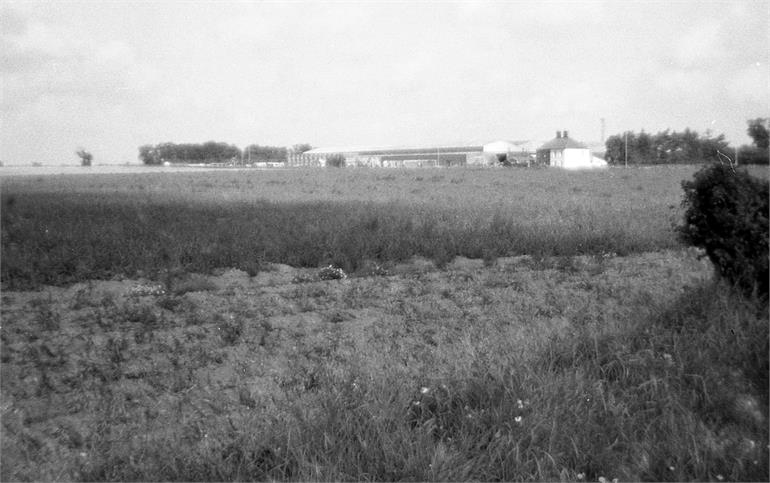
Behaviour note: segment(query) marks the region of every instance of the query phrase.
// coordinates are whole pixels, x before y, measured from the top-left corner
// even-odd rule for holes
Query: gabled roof
[[[557,137],[547,142],[537,149],[540,150],[554,150],[572,148],[583,149],[587,149],[587,146],[583,144],[568,137]]]

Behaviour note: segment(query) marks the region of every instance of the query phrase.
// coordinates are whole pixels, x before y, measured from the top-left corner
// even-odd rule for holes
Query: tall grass
[[[236,177],[231,173],[184,175],[155,178],[146,176],[91,176],[63,180],[26,178],[3,180],[2,205],[2,283],[8,287],[25,287],[118,276],[158,276],[158,272],[172,268],[203,272],[220,267],[234,267],[255,274],[264,261],[307,267],[331,263],[353,272],[368,261],[389,262],[422,255],[442,265],[457,255],[476,258],[524,254],[541,255],[568,255],[610,252],[625,254],[679,246],[672,226],[679,217],[679,180],[639,171],[618,175],[614,173],[576,173],[571,177],[556,171],[522,171],[440,170],[405,172],[351,170],[334,177],[306,179],[307,172],[266,173],[266,180],[252,174]]]
[[[425,374],[421,385],[394,368],[369,375],[350,364],[345,371],[322,368],[310,399],[289,401],[289,418],[230,428],[216,447],[199,447],[195,453],[181,452],[163,442],[129,450],[105,447],[103,463],[83,474],[83,479],[200,480],[308,480],[529,481],[560,480],[683,481],[699,480],[766,481],[768,476],[767,383],[768,330],[765,310],[719,283],[689,289],[671,306],[653,306],[652,316],[639,317],[607,327],[592,326],[573,329],[525,352],[511,351],[512,345],[486,345],[467,365],[464,360],[435,375]]]

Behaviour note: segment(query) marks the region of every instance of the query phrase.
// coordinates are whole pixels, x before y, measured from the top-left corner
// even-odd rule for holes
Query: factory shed
[[[287,162],[291,166],[325,166],[328,158],[334,155],[342,155],[345,159],[345,165],[351,167],[446,167],[472,165],[488,166],[505,163],[529,165],[534,153],[526,150],[525,146],[529,146],[528,141],[497,141],[490,143],[461,143],[438,145],[387,147],[360,146],[354,147],[344,146],[316,148],[297,155],[290,155]]]
[[[446,167],[473,164],[479,158],[483,158],[484,153],[482,144],[456,144],[454,145],[442,145],[387,147],[362,146],[358,147],[327,147],[314,149],[297,156],[289,156],[289,165],[300,166],[325,166],[328,157],[335,155],[344,155],[346,166],[353,167],[432,167],[439,166]]]
[[[607,163],[603,160],[597,157],[593,156],[589,148],[585,145],[573,139],[568,137],[568,131],[557,131],[555,138],[547,142],[537,149],[536,157],[537,163],[541,165],[557,167],[565,169],[582,169],[607,168]]]

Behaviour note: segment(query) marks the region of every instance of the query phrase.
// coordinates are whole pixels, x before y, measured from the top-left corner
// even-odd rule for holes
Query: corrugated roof
[[[395,146],[336,146],[316,148],[305,152],[304,154],[308,154],[357,153],[363,155],[367,155],[421,153],[433,153],[437,151],[449,153],[454,152],[458,153],[469,152],[481,152],[485,146],[496,143],[486,143],[473,140],[475,141],[438,144]],[[499,141],[509,143],[513,146],[521,146],[529,142],[525,140],[519,141],[506,141]]]
[[[405,154],[412,153],[416,154],[423,153],[433,153],[437,151],[444,152],[482,152],[482,144],[474,144],[456,143],[458,144],[434,145],[410,146],[344,146],[317,148],[303,153],[306,154],[357,153],[363,155],[398,154]]]
[[[578,148],[587,149],[587,146],[583,144],[568,137],[558,137],[547,142],[537,149],[540,150],[552,150],[572,148]]]

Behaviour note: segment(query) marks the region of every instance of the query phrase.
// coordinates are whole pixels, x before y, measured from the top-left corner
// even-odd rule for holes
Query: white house
[[[565,169],[583,169],[606,168],[608,164],[603,159],[593,156],[589,148],[583,144],[570,138],[567,131],[557,131],[555,138],[541,146],[537,151],[537,162],[543,165],[557,167]]]

